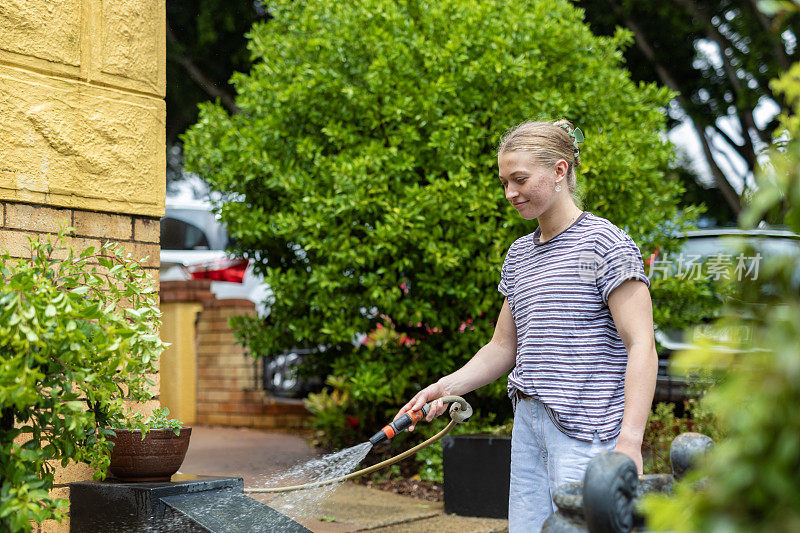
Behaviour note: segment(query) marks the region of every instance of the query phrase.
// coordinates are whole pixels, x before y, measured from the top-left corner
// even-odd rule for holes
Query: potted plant
[[[32,522],[63,518],[67,500],[49,496],[54,482],[54,465],[81,462],[91,464],[98,479],[104,478],[110,460],[112,427],[119,427],[127,404],[152,399],[157,359],[166,345],[157,337],[161,317],[157,290],[150,275],[117,244],[107,243],[100,247],[76,250],[63,244],[70,229],[65,227],[55,239],[30,238],[26,258],[13,258],[6,252],[0,253],[0,473],[0,528],[4,531],[30,531]]]
[[[169,408],[156,409],[148,419],[140,412],[134,413],[126,418],[122,428],[113,428],[114,436],[108,438],[113,444],[110,460],[109,470],[117,480],[128,482],[161,481],[169,481],[171,477],[180,467],[185,457],[191,434],[191,427],[186,427],[180,420],[168,419]]]

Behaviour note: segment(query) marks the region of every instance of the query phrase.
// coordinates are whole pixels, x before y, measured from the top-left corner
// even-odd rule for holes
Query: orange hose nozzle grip
[[[384,440],[390,439],[400,432],[406,429],[410,426],[416,424],[424,418],[428,413],[430,409],[430,404],[426,403],[420,410],[416,411],[407,412],[393,421],[369,439],[373,446]]]

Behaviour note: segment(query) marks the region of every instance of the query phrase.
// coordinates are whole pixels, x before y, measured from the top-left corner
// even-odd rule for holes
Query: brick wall
[[[108,241],[118,243],[137,260],[148,258],[143,264],[148,274],[158,283],[160,261],[159,256],[160,225],[159,218],[153,217],[113,214],[69,208],[58,208],[42,205],[11,202],[0,202],[0,248],[5,249],[14,257],[24,257],[28,255],[26,249],[29,236],[44,238],[58,232],[60,227],[67,226],[75,228],[66,244],[81,250],[91,246],[98,248]]]
[[[161,304],[182,301],[201,301],[204,309],[198,315],[196,329],[196,360],[197,364],[196,421],[200,424],[248,427],[273,430],[292,430],[306,427],[309,414],[301,400],[279,399],[267,394],[261,387],[261,362],[252,356],[237,342],[228,322],[231,317],[238,315],[252,315],[256,313],[253,303],[249,300],[235,299],[216,300],[210,290],[210,282],[206,280],[194,280],[182,282],[164,282],[161,286]]]
[[[8,251],[12,257],[25,257],[29,255],[26,249],[29,237],[46,239],[59,231],[61,226],[75,227],[65,244],[80,250],[92,246],[98,248],[107,241],[119,243],[136,259],[148,258],[144,265],[146,270],[153,278],[157,287],[159,275],[159,249],[160,229],[159,218],[112,214],[75,209],[54,207],[5,201],[0,203],[0,248]],[[54,487],[50,493],[52,497],[69,498],[69,483],[73,481],[91,479],[94,471],[88,465],[71,463],[64,467],[54,461],[53,466],[55,474]],[[69,531],[69,519],[63,522],[47,521],[37,526],[33,530],[43,533]],[[135,406],[136,410],[149,412],[158,407],[158,391],[159,375],[148,376],[157,383],[152,390],[156,397],[149,402]]]

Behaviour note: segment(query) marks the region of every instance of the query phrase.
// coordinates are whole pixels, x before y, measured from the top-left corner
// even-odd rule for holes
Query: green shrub
[[[663,275],[655,272],[651,277],[651,296],[653,304],[654,322],[660,326],[678,329],[685,329],[719,317],[720,308],[724,297],[731,295],[732,287],[723,279],[715,281],[709,278],[688,280],[672,275]]]
[[[496,145],[505,129],[525,119],[570,117],[586,134],[579,180],[586,208],[626,229],[645,252],[677,246],[664,234],[685,227],[697,210],[677,211],[681,185],[665,175],[674,151],[660,136],[666,124],[662,111],[672,94],[652,84],[633,84],[622,64],[622,49],[633,41],[623,29],[611,37],[592,36],[579,11],[568,0],[406,1],[375,0],[345,2],[271,2],[272,20],[252,27],[249,46],[255,62],[251,72],[233,77],[240,114],[229,116],[220,105],[203,104],[198,122],[184,136],[186,169],[203,177],[220,196],[219,213],[234,239],[234,252],[253,259],[272,291],[268,318],[240,318],[235,321],[241,340],[257,356],[303,346],[317,350],[304,371],[338,376],[349,383],[362,428],[381,421],[416,391],[461,366],[490,336],[503,299],[496,289],[503,255],[514,239],[533,230],[506,201],[497,177]],[[357,335],[372,331],[385,315],[400,335],[411,340],[374,350],[352,344]],[[511,413],[503,379],[475,393],[474,402],[502,419]],[[664,306],[678,305],[677,299],[663,295]]]
[[[720,531],[733,532],[792,532],[800,530],[800,409],[800,358],[797,351],[800,334],[800,286],[796,258],[784,257],[762,265],[758,279],[743,283],[739,289],[740,300],[759,303],[756,314],[732,303],[726,310],[720,328],[748,326],[752,332],[752,338],[733,339],[726,353],[707,345],[683,354],[677,361],[685,367],[714,366],[723,374],[723,380],[705,396],[704,405],[712,411],[728,434],[707,457],[699,469],[676,487],[674,496],[650,496],[642,503],[651,529],[659,531],[692,532]],[[800,234],[800,129],[797,118],[800,109],[800,66],[798,62],[773,87],[793,108],[794,114],[782,116],[784,131],[780,133],[791,141],[775,145],[769,154],[770,162],[757,176],[758,188],[742,217],[743,227],[752,227],[767,213],[780,217],[791,230]],[[704,489],[698,492],[693,483],[702,478]]]
[[[313,444],[317,446],[337,449],[345,447],[356,441],[353,437],[361,425],[354,404],[351,400],[350,389],[346,380],[333,376],[328,376],[326,383],[327,387],[319,393],[311,393],[304,402],[312,416],[311,425],[316,431]],[[366,442],[368,436],[360,440]]]
[[[4,531],[29,531],[32,523],[62,516],[66,500],[49,498],[48,491],[53,487],[53,463],[87,462],[96,469],[96,477],[102,478],[109,463],[111,427],[122,427],[126,397],[138,401],[152,398],[147,386],[154,384],[145,376],[155,371],[155,361],[165,346],[156,334],[160,324],[157,293],[149,276],[116,245],[107,244],[98,249],[88,248],[79,253],[61,246],[63,231],[55,242],[30,239],[30,258],[12,260],[6,251],[0,257],[0,411],[0,471],[2,475],[0,494],[0,523]]]

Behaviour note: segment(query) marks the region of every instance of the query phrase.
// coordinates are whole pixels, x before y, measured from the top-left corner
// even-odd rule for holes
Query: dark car
[[[771,229],[742,230],[734,228],[712,228],[690,231],[685,234],[686,240],[677,257],[673,257],[671,274],[675,275],[679,265],[686,273],[691,269],[699,269],[701,275],[722,276],[724,267],[732,267],[734,271],[727,274],[745,279],[755,279],[766,258],[788,255],[795,258],[800,266],[800,236],[787,230]],[[725,352],[724,342],[733,338],[747,338],[751,333],[745,324],[732,329],[719,329],[711,322],[698,324],[691,328],[683,330],[672,329],[656,330],[655,334],[659,355],[659,369],[655,397],[656,401],[680,402],[690,396],[689,381],[686,377],[672,375],[670,367],[672,353],[694,347],[701,340],[719,342],[717,349]],[[747,255],[740,251],[746,246],[754,251]],[[795,274],[800,275],[800,267]]]

